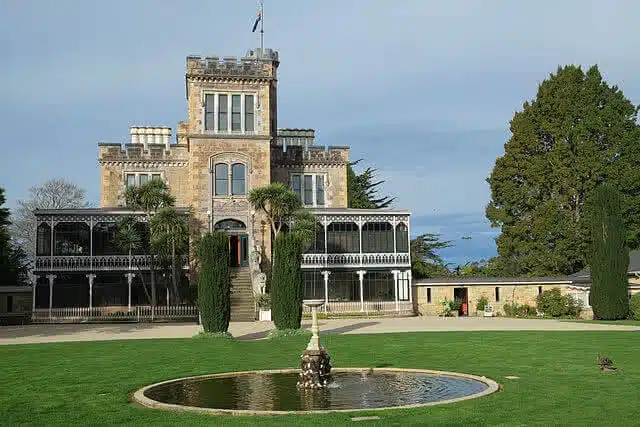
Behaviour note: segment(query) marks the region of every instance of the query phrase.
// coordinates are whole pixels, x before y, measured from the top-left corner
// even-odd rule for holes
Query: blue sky
[[[490,192],[485,181],[508,136],[508,122],[524,101],[535,96],[537,85],[561,64],[598,64],[609,82],[618,85],[635,104],[640,104],[640,57],[638,53],[640,6],[636,0],[603,1],[569,0],[551,3],[504,0],[396,1],[328,0],[320,1],[265,0],[265,45],[280,51],[279,94],[279,126],[317,128],[319,144],[352,146],[352,159],[365,158],[364,164],[377,167],[386,182],[383,191],[398,195],[396,207],[413,211],[412,234],[437,231],[457,245],[443,253],[450,263],[490,256],[495,252],[494,235],[483,216]],[[98,201],[100,180],[96,157],[98,141],[126,141],[130,125],[166,125],[175,129],[177,122],[186,118],[184,72],[186,55],[240,56],[260,43],[257,35],[250,32],[257,8],[256,0],[190,0],[186,2],[151,0],[93,2],[69,0],[6,0],[0,3],[0,124],[1,128],[0,185],[6,187],[9,207],[28,195],[28,188],[54,177],[64,177],[85,187],[91,200]]]

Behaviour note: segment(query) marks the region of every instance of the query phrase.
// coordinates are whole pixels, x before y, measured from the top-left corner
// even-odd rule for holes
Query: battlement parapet
[[[133,144],[127,143],[123,144],[119,143],[98,143],[99,148],[98,159],[100,164],[119,163],[125,162],[129,163],[134,162],[142,163],[151,162],[149,163],[157,162],[166,163],[176,162],[185,167],[188,162],[188,151],[186,146],[172,145],[168,148],[163,144],[150,143],[145,146],[139,143]]]
[[[186,61],[187,67],[187,78],[192,77],[258,78],[275,78],[275,70],[278,64],[278,53],[270,49],[256,49],[248,52],[246,56],[239,58],[231,56],[221,58],[217,57],[188,56]]]
[[[331,166],[346,166],[349,162],[348,157],[349,147],[301,146],[287,146],[285,152],[285,147],[279,146],[271,146],[271,161],[273,167],[286,167],[312,165]]]

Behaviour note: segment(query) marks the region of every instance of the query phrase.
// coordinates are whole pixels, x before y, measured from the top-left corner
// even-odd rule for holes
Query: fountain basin
[[[299,369],[236,372],[181,378],[150,385],[136,391],[132,397],[135,402],[146,407],[171,410],[193,411],[210,414],[265,415],[365,411],[401,408],[412,408],[451,403],[485,396],[498,391],[498,384],[488,378],[459,373],[426,370],[385,368],[340,368],[332,370],[332,383],[326,389],[302,390],[296,387]]]

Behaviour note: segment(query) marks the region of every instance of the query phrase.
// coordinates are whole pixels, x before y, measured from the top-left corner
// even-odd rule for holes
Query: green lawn
[[[356,415],[380,415],[379,425],[535,425],[637,425],[640,415],[640,332],[594,331],[590,332],[469,332],[415,333],[380,335],[329,335],[322,338],[332,357],[335,367],[404,367],[456,371],[488,376],[504,385],[504,391],[487,397],[449,405],[408,410],[361,413]],[[167,379],[191,375],[239,370],[297,367],[300,353],[306,343],[304,336],[268,341],[236,341],[220,339],[180,339],[63,343],[35,345],[0,346],[0,424],[67,425],[225,425],[229,424],[310,425],[334,425],[352,424],[347,413],[290,417],[221,417],[139,408],[128,402],[128,394],[141,386]],[[610,357],[618,368],[617,372],[601,373],[596,365],[597,352]],[[506,380],[508,375],[520,376],[521,380]]]
[[[575,321],[583,323],[595,323],[599,324],[620,325],[624,325],[639,326],[640,328],[640,320],[584,320],[568,320],[571,321]]]

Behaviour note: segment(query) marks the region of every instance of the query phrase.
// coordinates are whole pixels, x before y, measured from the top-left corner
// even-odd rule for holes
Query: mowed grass
[[[612,331],[562,332],[506,332],[450,332],[371,335],[329,335],[321,337],[330,352],[335,367],[404,367],[464,372],[490,377],[504,385],[504,391],[482,398],[454,404],[407,410],[395,410],[296,416],[247,417],[205,415],[140,408],[129,402],[129,394],[141,386],[167,379],[200,374],[257,369],[293,368],[298,366],[300,354],[306,343],[305,337],[254,341],[240,341],[220,339],[177,339],[88,342],[0,346],[0,424],[63,425],[305,425],[352,425],[351,416],[378,415],[381,420],[364,423],[381,425],[638,425],[640,417],[640,333]],[[602,374],[596,365],[597,353],[610,357],[619,371]],[[504,379],[510,375],[520,376],[519,380]]]

